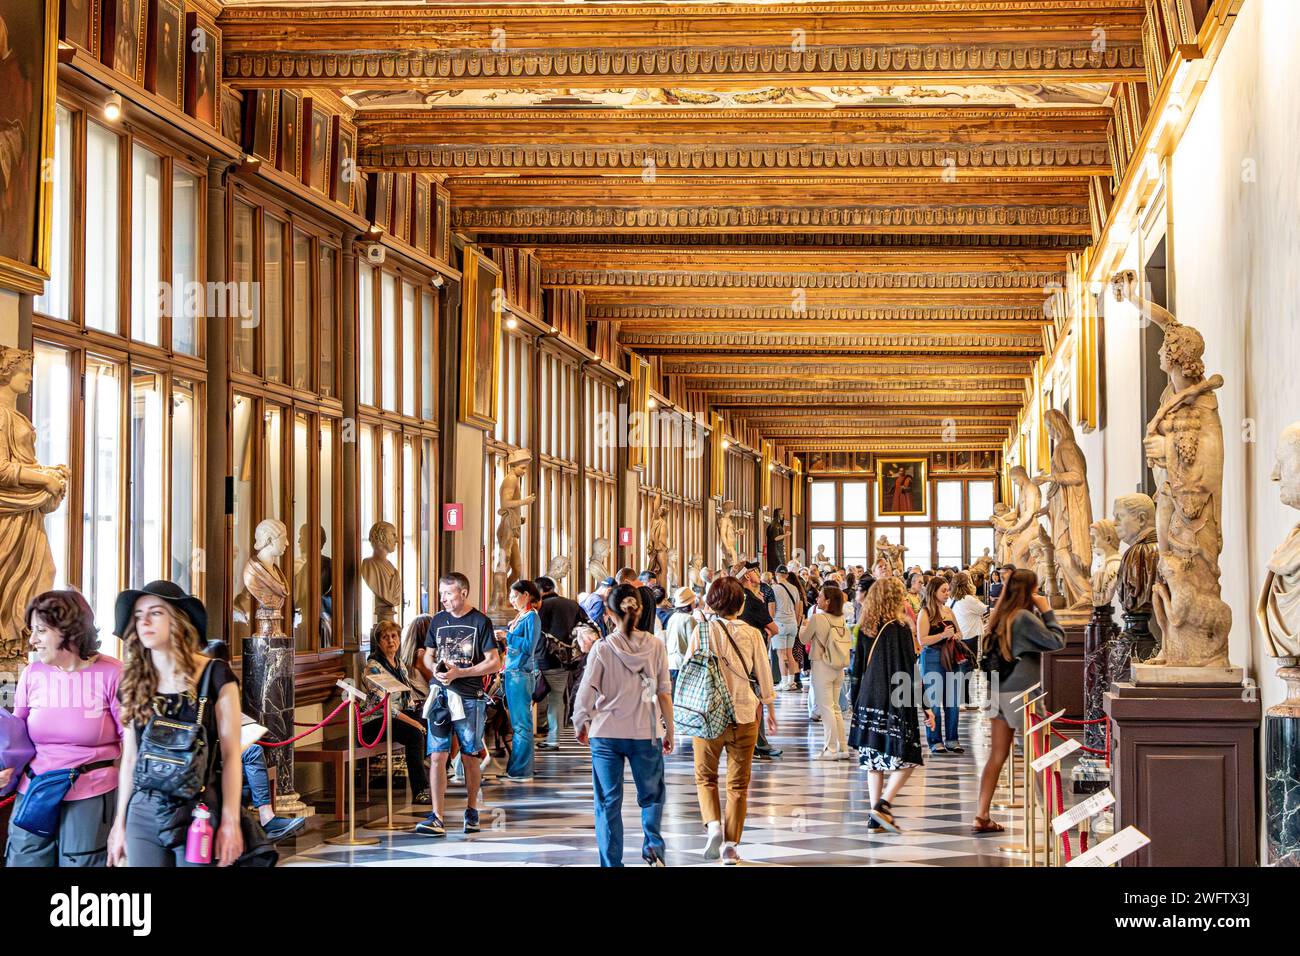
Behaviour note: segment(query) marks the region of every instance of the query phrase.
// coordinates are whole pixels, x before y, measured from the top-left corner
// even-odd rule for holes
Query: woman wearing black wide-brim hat
[[[159,581],[120,594],[115,606],[115,633],[124,641],[123,672],[119,690],[121,719],[125,730],[120,768],[117,813],[108,844],[109,865],[166,867],[204,865],[201,853],[187,852],[186,839],[191,820],[207,809],[215,835],[209,861],[222,865],[232,865],[244,850],[240,826],[241,755],[240,748],[240,694],[234,673],[225,661],[209,659],[200,651],[206,638],[207,616],[203,603],[171,582]],[[158,727],[199,723],[206,746],[165,755],[151,753],[155,716],[168,722]],[[183,774],[167,774],[178,758],[194,768],[195,793],[177,783]],[[223,775],[222,766],[233,768]]]

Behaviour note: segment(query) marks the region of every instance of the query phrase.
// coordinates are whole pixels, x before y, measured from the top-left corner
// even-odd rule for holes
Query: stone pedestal
[[[243,712],[268,729],[267,741],[282,741],[294,736],[294,644],[292,639],[284,636],[268,637],[255,636],[244,639],[242,672]],[[276,768],[276,789],[275,812],[282,816],[310,816],[313,809],[303,803],[295,788],[293,746],[264,748],[268,765]]]
[[[1062,650],[1042,655],[1042,677],[1043,689],[1047,694],[1045,705],[1049,714],[1065,709],[1065,716],[1071,719],[1083,719],[1085,712],[1085,632],[1089,611],[1071,610],[1058,611],[1057,618],[1065,632],[1065,646]]]
[[[1265,804],[1268,863],[1273,866],[1300,867],[1300,660],[1283,658],[1284,665],[1277,672],[1288,684],[1288,700],[1268,709],[1265,720],[1264,748],[1265,752]]]
[[[1261,719],[1260,705],[1244,687],[1204,686],[1141,686],[1119,681],[1105,697],[1105,709],[1113,724],[1113,789],[1117,798],[1115,831],[1133,825],[1151,838],[1151,844],[1120,862],[1122,866],[1255,866],[1257,861],[1256,733]]]
[[[1110,603],[1093,607],[1092,615],[1085,628],[1084,641],[1085,720],[1095,720],[1104,717],[1104,695],[1110,689],[1109,660],[1112,642],[1118,633],[1118,627],[1113,618],[1113,609]],[[1087,747],[1098,750],[1104,749],[1106,736],[1104,724],[1089,724],[1085,728],[1083,744]]]

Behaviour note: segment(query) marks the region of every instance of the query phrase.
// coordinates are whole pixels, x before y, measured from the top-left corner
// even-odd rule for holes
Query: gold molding
[[[871,289],[1040,289],[1063,283],[1065,272],[1031,271],[950,271],[930,273],[906,272],[740,272],[671,270],[575,269],[544,268],[542,274],[543,286],[631,286],[661,288],[682,288]]]

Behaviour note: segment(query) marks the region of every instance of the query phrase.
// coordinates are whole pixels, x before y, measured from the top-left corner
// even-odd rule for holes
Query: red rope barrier
[[[346,699],[337,706],[328,716],[308,730],[284,741],[276,742],[259,741],[261,746],[275,748],[282,747],[291,744],[308,736],[320,729],[333,720],[347,705]]]
[[[357,743],[363,748],[369,750],[375,748],[384,737],[389,719],[389,709],[385,708],[378,734],[372,742],[368,744],[364,741],[362,725],[362,715],[358,712],[356,720]],[[386,695],[377,707],[370,710],[367,715],[372,714],[380,706],[387,703],[389,697]]]
[[[1091,754],[1104,756],[1109,758],[1109,750],[1099,750],[1094,748],[1090,748],[1081,744],[1079,749]],[[1050,732],[1062,740],[1067,740],[1072,739],[1062,734],[1053,727],[1049,727]]]
[[[0,809],[2,809],[15,801],[16,797],[16,793],[0,801]]]
[[[1089,720],[1077,720],[1060,717],[1055,722],[1060,723],[1080,726],[1098,724],[1108,720],[1108,717],[1102,717]]]

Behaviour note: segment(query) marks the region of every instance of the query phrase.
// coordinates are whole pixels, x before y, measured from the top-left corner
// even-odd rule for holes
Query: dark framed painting
[[[436,183],[434,189],[434,204],[432,234],[433,255],[445,263],[450,264],[450,237],[451,233],[450,214],[450,193],[448,188],[440,183]]]
[[[402,240],[409,242],[410,235],[409,228],[411,176],[409,173],[394,173],[393,178],[393,197],[392,230],[393,235]]]
[[[429,242],[432,188],[429,180],[416,173],[413,179],[411,244],[425,254],[430,252]]]
[[[372,175],[367,197],[368,201],[367,217],[370,222],[391,233],[392,211],[393,173],[379,172]]]
[[[353,194],[357,173],[355,159],[356,132],[354,127],[337,116],[332,119],[331,150],[329,170],[329,187],[328,194],[331,199],[350,208],[354,206]]]
[[[279,101],[277,91],[268,89],[244,90],[241,149],[268,162],[274,159]]]
[[[60,39],[75,45],[93,57],[98,57],[99,35],[99,20],[100,4],[99,0],[60,0]]]
[[[185,15],[186,33],[184,95],[186,112],[196,120],[214,129],[218,128],[221,81],[219,66],[221,62],[221,35],[211,18],[191,11]]]
[[[928,513],[928,503],[927,458],[897,458],[879,457],[877,461],[876,483],[877,491],[877,516],[882,517],[924,515]]]
[[[244,141],[243,134],[243,96],[233,88],[224,84],[221,93],[221,108],[220,131],[222,136],[232,142],[242,145]]]
[[[149,11],[146,46],[145,79],[146,89],[179,108],[183,108],[184,36],[184,11],[181,3],[176,0],[151,0]]]
[[[277,168],[296,177],[301,177],[300,159],[301,161],[303,98],[298,92],[281,89],[275,164]]]
[[[304,123],[307,130],[302,163],[304,184],[322,193],[328,194],[332,124],[332,114],[324,110],[311,98],[307,98],[304,103]]]
[[[143,77],[146,17],[146,0],[104,0],[101,22],[102,27],[101,60],[108,67],[138,84],[142,83]]]
[[[472,247],[466,246],[463,260],[462,279],[460,398],[460,418],[465,424],[486,429],[494,428],[498,413],[496,385],[499,367],[501,344],[501,303],[504,297],[496,291],[501,287],[502,272],[491,260]]]
[[[0,63],[0,143],[0,251],[0,286],[22,292],[41,295],[49,270],[52,185],[39,174],[53,158],[59,0],[0,0],[0,19],[8,48]]]

